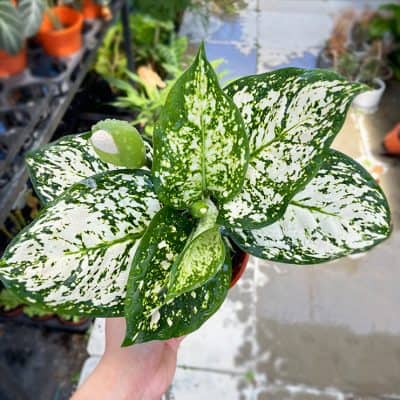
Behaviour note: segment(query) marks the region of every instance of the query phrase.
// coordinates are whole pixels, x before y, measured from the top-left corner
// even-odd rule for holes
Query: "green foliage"
[[[31,318],[34,317],[39,317],[37,318],[48,316],[54,314],[49,309],[40,304],[36,303],[32,304],[29,304],[24,306],[24,310],[23,311],[27,316]]]
[[[183,57],[187,47],[187,39],[184,37],[177,37],[174,31],[174,27],[171,21],[153,18],[148,15],[134,13],[130,17],[130,25],[132,32],[133,40],[133,44],[135,51],[135,62],[137,66],[150,64],[157,71],[163,76],[176,73],[178,67],[179,69],[183,61]],[[123,43],[122,24],[118,23],[109,30],[106,35],[102,46],[98,49],[97,57],[94,68],[99,74],[106,78],[112,77],[118,79],[127,78],[126,69],[126,57],[124,52]]]
[[[24,39],[33,36],[39,28],[45,8],[45,0],[20,0],[17,7],[9,0],[0,0],[0,48],[11,54],[15,54],[20,51],[24,44]]]
[[[0,263],[1,279],[20,296],[60,312],[76,315],[105,316],[125,316],[127,329],[123,345],[183,336],[197,329],[220,307],[228,292],[232,271],[229,240],[233,240],[244,251],[264,259],[304,265],[322,262],[365,251],[386,239],[391,231],[390,211],[384,194],[372,177],[353,160],[329,147],[342,126],[353,97],[366,89],[365,85],[348,82],[332,71],[290,68],[238,79],[222,90],[202,45],[193,63],[169,90],[154,131],[154,159],[151,174],[147,167],[140,170],[117,169],[93,156],[88,135],[81,135],[32,153],[28,160],[35,188],[51,200],[37,219],[13,240]]]
[[[9,289],[2,289],[0,293],[0,308],[1,308],[5,311],[9,311],[14,309],[23,304],[21,300],[14,292]]]

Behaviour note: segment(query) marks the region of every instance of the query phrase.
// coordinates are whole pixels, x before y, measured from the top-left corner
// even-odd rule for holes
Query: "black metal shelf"
[[[0,113],[26,113],[29,122],[21,128],[17,127],[12,134],[0,136],[0,146],[4,141],[8,149],[6,157],[0,161],[0,177],[10,175],[10,179],[4,187],[0,188],[0,226],[4,223],[20,194],[24,189],[28,180],[28,176],[23,157],[26,152],[37,148],[50,141],[53,135],[94,61],[97,49],[101,45],[103,37],[109,28],[115,21],[121,12],[123,16],[124,31],[129,39],[128,8],[126,0],[112,0],[110,7],[114,18],[109,21],[95,20],[88,25],[83,37],[84,44],[81,50],[73,56],[63,60],[64,69],[56,78],[44,78],[33,76],[29,70],[25,71],[23,75],[1,82],[0,105]],[[14,88],[30,86],[41,85],[45,88],[46,95],[39,99],[33,99],[28,105],[13,105],[7,104],[8,100],[7,94],[12,92]],[[130,48],[127,54],[131,55]]]

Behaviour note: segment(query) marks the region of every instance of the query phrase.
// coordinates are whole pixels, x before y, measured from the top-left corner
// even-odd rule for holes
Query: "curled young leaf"
[[[169,285],[167,299],[172,299],[186,292],[191,291],[201,286],[214,276],[219,269],[223,265],[225,258],[225,246],[218,226],[214,226],[213,228],[206,230],[193,238],[189,239],[189,243],[181,255],[176,262],[171,272],[170,284]]]
[[[360,165],[350,158],[339,152],[331,150],[317,174],[304,189],[292,199],[283,217],[275,223],[260,229],[252,230],[237,230],[232,234],[235,241],[243,250],[258,257],[280,262],[299,264],[311,264],[324,262],[351,254],[365,251],[387,238],[390,233],[390,211],[384,194],[373,178]]]
[[[155,213],[159,210],[159,203],[154,192],[149,174],[142,171],[121,170],[100,174],[76,184],[41,213],[39,217],[16,237],[6,250],[0,266],[0,274],[4,283],[22,297],[31,302],[43,303],[55,310],[95,316],[116,316],[121,315],[129,270],[138,242]]]
[[[240,114],[232,100],[220,89],[216,75],[205,56],[204,46],[202,45],[193,64],[189,68],[177,81],[170,91],[154,130],[154,152],[153,175],[156,190],[161,202],[178,209],[185,209],[204,197],[211,196],[221,203],[226,202],[241,190],[247,165],[248,151],[248,141]]]
[[[165,207],[155,215],[142,240],[135,255],[129,276],[125,306],[125,315],[127,322],[126,336],[123,345],[128,345],[156,339],[160,340],[184,335],[196,329],[215,312],[225,298],[229,285],[231,273],[230,264],[226,264],[206,285],[169,301],[166,298],[167,290],[172,266],[182,250],[193,229],[194,225],[186,216],[171,208]]]
[[[305,70],[297,68],[288,68],[259,75],[242,78],[229,85],[225,90],[233,99],[242,114],[249,136],[250,155],[248,168],[242,191],[231,201],[223,205],[220,211],[221,222],[234,228],[252,229],[261,227],[272,223],[282,216],[290,200],[317,172],[327,150],[343,124],[348,107],[353,97],[365,88],[363,84],[347,82],[333,72],[324,70]]]

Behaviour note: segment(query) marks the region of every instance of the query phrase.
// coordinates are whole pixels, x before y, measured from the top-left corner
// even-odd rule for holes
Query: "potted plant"
[[[145,144],[135,129],[126,122],[108,120],[97,123],[89,133],[65,137],[26,156],[28,169],[36,190],[46,207],[35,221],[15,238],[5,252],[0,264],[0,277],[6,285],[28,301],[43,304],[55,311],[81,315],[110,317],[125,316],[127,323],[124,345],[181,336],[196,330],[219,308],[227,295],[232,278],[232,243],[251,255],[269,260],[303,265],[326,262],[354,253],[364,252],[387,238],[391,232],[390,212],[385,196],[375,181],[363,167],[347,156],[329,147],[343,123],[353,96],[367,89],[364,84],[347,81],[332,71],[289,68],[238,79],[222,90],[202,44],[193,63],[171,88],[154,129],[153,148]]]
[[[15,293],[8,289],[3,288],[0,292],[0,315],[9,317],[13,317],[22,314],[23,304],[19,298],[15,294]]]
[[[372,39],[384,41],[388,48],[388,52],[387,56],[396,79],[400,80],[400,4],[390,3],[380,6],[379,11],[371,20],[368,26],[368,33]]]
[[[88,320],[88,318],[80,316],[73,315],[67,314],[57,314],[57,317],[61,324],[71,326],[79,326],[85,324]]]
[[[44,305],[34,304],[29,304],[24,306],[23,311],[24,314],[33,320],[40,321],[46,321],[52,318],[54,314],[43,306]]]
[[[37,36],[39,41],[45,52],[51,56],[58,57],[66,57],[72,55],[81,49],[82,45],[82,33],[83,17],[80,12],[71,7],[63,5],[57,5],[55,6],[47,7],[44,17]]]
[[[366,54],[362,56],[356,53],[348,51],[336,57],[335,58],[334,67],[335,71],[342,75],[348,80],[358,82],[362,82],[368,85],[372,89],[357,95],[353,102],[353,106],[367,113],[372,113],[376,111],[382,96],[386,87],[384,80],[390,78],[391,71],[387,64],[382,51],[382,46],[380,42],[375,42]]]
[[[44,5],[43,0],[20,0],[17,5],[10,1],[0,1],[0,12],[1,16],[0,23],[0,78],[3,78],[20,73],[25,69],[27,64],[26,45],[25,46],[26,39],[34,35],[37,31],[41,22]]]

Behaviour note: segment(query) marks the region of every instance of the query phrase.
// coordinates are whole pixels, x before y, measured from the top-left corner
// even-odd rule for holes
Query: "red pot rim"
[[[232,268],[232,276],[231,280],[230,287],[231,288],[235,285],[242,276],[247,266],[249,259],[250,255],[248,253],[242,252],[243,256],[239,264],[240,265],[234,265]]]
[[[23,310],[23,306],[22,305],[7,311],[2,307],[0,307],[0,315],[8,317],[12,317],[17,316],[21,314]]]

